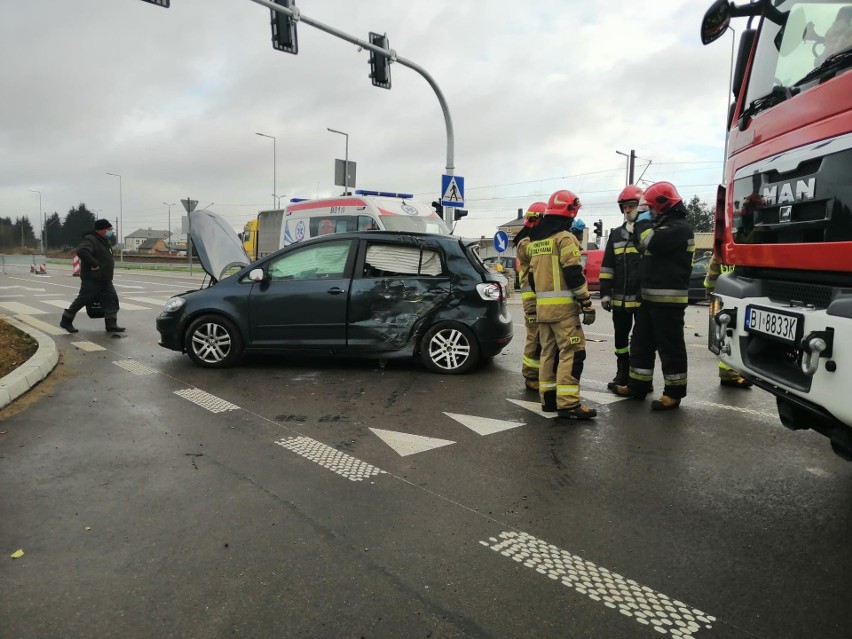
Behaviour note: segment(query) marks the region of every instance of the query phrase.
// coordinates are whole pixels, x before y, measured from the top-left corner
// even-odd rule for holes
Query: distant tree
[[[5,217],[0,219],[0,249],[7,249],[15,246],[14,226],[11,218]],[[18,240],[20,240],[20,233],[18,233]],[[20,246],[20,241],[18,241],[18,246]]]
[[[692,227],[694,232],[711,232],[713,229],[713,218],[714,210],[696,195],[694,195],[689,203],[686,204],[687,212],[687,220]]]
[[[11,246],[33,248],[37,247],[37,241],[34,232],[32,224],[27,216],[22,216],[15,219],[12,228],[12,242]]]
[[[47,247],[58,248],[63,245],[63,241],[62,222],[58,213],[56,212],[46,218],[46,223],[45,231]]]
[[[85,203],[81,203],[75,208],[71,208],[65,218],[62,228],[62,243],[67,246],[74,247],[79,244],[82,234],[89,230],[93,229],[95,220],[95,215],[87,209]]]

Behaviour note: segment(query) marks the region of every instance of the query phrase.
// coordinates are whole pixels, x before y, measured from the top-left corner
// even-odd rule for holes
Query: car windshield
[[[833,56],[852,47],[852,3],[799,0],[776,1],[778,14],[764,19],[760,33],[745,102],[749,104],[773,92],[773,87],[793,87],[805,79],[817,81],[823,74],[813,72]],[[826,73],[839,70],[842,66],[826,68]]]
[[[448,235],[450,231],[441,219],[421,216],[383,215],[381,218],[383,224],[387,230],[396,231],[407,232],[430,233]]]

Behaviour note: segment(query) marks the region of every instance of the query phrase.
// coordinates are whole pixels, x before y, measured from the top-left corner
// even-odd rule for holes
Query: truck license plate
[[[777,311],[749,305],[746,309],[745,320],[745,330],[752,332],[757,332],[771,337],[791,345],[796,345],[802,319],[801,315]]]

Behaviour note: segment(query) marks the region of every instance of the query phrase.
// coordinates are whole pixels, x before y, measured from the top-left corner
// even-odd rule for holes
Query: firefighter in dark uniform
[[[528,282],[536,297],[536,309],[541,351],[539,374],[539,390],[543,411],[557,413],[559,418],[589,420],[597,415],[595,410],[581,404],[579,384],[585,357],[585,340],[581,324],[592,324],[596,316],[582,270],[580,246],[570,229],[581,205],[579,198],[570,191],[560,190],[551,196],[541,222],[529,231],[529,243],[522,243],[517,252],[522,269],[528,269]]]
[[[617,386],[628,385],[630,333],[634,322],[634,316],[640,305],[640,253],[633,236],[635,222],[639,212],[639,202],[643,192],[639,186],[629,185],[619,193],[617,201],[625,220],[622,225],[611,232],[606,245],[600,272],[600,285],[601,305],[604,310],[612,313],[614,332],[614,349],[617,362],[617,369],[614,379],[607,384],[610,390]]]
[[[529,265],[520,264],[519,281],[521,288],[521,298],[525,321],[526,337],[523,354],[522,371],[526,388],[535,391],[539,391],[539,374],[541,349],[539,341],[539,331],[536,316],[536,296],[528,281]],[[514,236],[514,242],[517,254],[520,250],[520,246],[528,244],[530,230],[538,224],[547,206],[544,202],[535,202],[526,210],[523,228]]]
[[[642,399],[653,390],[653,378],[656,353],[659,352],[664,381],[663,395],[652,403],[652,410],[669,410],[678,408],[682,399],[687,393],[687,356],[684,338],[684,321],[694,249],[694,233],[686,219],[687,211],[674,185],[668,182],[656,182],[645,191],[642,201],[647,203],[654,219],[650,222],[638,222],[633,230],[642,254],[640,282],[641,290],[641,305],[637,314],[630,347],[630,367],[628,384],[614,387],[613,391],[620,396]]]

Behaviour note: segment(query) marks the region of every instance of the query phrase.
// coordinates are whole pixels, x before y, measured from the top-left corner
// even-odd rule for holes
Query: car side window
[[[351,249],[352,243],[347,240],[339,242],[330,242],[317,246],[309,246],[292,251],[270,262],[268,269],[269,276],[272,281],[293,280],[336,279],[345,276],[347,262]]]
[[[440,276],[444,273],[440,253],[432,249],[418,246],[375,243],[368,243],[362,277],[368,278],[376,278],[402,276]]]

